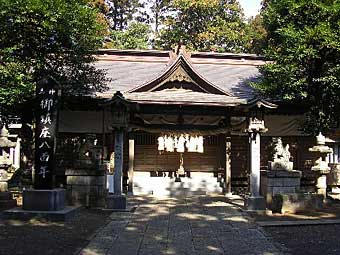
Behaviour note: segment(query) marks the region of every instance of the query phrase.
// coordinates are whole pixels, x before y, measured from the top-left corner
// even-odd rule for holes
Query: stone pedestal
[[[273,198],[276,194],[280,194],[295,193],[299,191],[300,187],[301,171],[294,170],[290,171],[284,170],[271,170],[267,171],[263,170],[261,173],[261,193],[265,198],[268,207],[271,208],[272,202],[273,202]]]
[[[23,210],[40,211],[56,211],[63,210],[65,207],[65,190],[63,189],[54,189],[50,190],[24,190],[23,193]]]
[[[13,199],[12,194],[9,192],[0,192],[0,209],[9,209],[17,206],[17,203],[15,199]]]
[[[90,169],[67,169],[65,172],[67,183],[67,196],[66,196],[68,204],[77,205],[87,206],[92,207],[104,207],[105,203],[106,187],[104,172],[104,168],[97,170],[92,168]]]
[[[80,207],[65,207],[65,190],[63,189],[41,190],[37,190],[23,190],[23,204],[22,208],[14,208],[3,212],[3,216],[5,219],[26,220],[33,219],[31,218],[43,219],[51,221],[64,221],[74,216],[77,211]]]
[[[106,198],[106,207],[107,209],[120,210],[126,210],[127,206],[127,202],[126,197],[125,195],[116,195],[112,194],[114,195],[108,195]]]
[[[292,171],[293,169],[293,162],[287,161],[280,160],[276,161],[269,161],[269,165],[268,166],[270,170],[281,170]]]

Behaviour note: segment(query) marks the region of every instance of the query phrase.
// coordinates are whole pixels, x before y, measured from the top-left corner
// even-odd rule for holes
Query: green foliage
[[[129,22],[133,20],[134,17],[143,6],[144,6],[143,3],[138,0],[108,0],[110,8],[107,16],[111,20],[112,26],[111,24],[111,29],[116,31],[117,30],[123,31],[123,30],[127,29]],[[140,16],[136,18],[139,20]]]
[[[126,49],[147,49],[148,47],[149,34],[151,33],[151,30],[149,26],[143,23],[138,22],[134,22],[132,23],[131,23],[126,31],[112,31],[110,38],[111,38],[111,42],[110,42],[105,45],[107,48]]]
[[[264,94],[293,103],[303,103],[308,107],[307,122],[304,129],[308,132],[315,133],[319,131],[326,131],[335,126],[339,126],[340,120],[340,47],[340,2],[336,0],[267,0],[262,13],[269,40],[265,55],[274,61],[260,68],[263,77],[261,83],[256,85]]]
[[[266,48],[267,42],[267,33],[265,28],[263,24],[263,20],[261,15],[257,14],[255,17],[251,17],[248,21],[247,27],[246,34],[247,39],[246,40],[245,51],[251,53],[259,54],[263,54],[264,52],[262,51]]]
[[[169,3],[168,11],[169,15],[164,19],[164,29],[161,30],[157,44],[159,48],[170,49],[177,45],[180,41],[188,47],[194,50],[207,51],[213,50],[223,52],[227,51],[232,52],[240,52],[244,51],[245,39],[245,26],[243,14],[239,4],[237,0],[174,0]]]
[[[98,19],[98,12],[86,5],[85,1],[75,0],[0,0],[0,22],[1,26],[0,41],[0,104],[8,107],[31,99],[34,95],[34,90],[36,82],[46,75],[50,75],[59,82],[65,94],[77,94],[90,93],[105,88],[105,77],[103,71],[98,70],[93,66],[94,58],[91,53],[97,50],[102,44],[102,39],[106,29]]]

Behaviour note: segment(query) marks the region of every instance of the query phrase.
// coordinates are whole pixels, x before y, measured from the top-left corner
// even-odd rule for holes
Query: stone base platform
[[[17,208],[4,211],[3,214],[4,219],[11,220],[29,220],[33,218],[40,219],[42,219],[50,221],[65,221],[72,217],[76,214],[80,207],[80,206],[76,207],[65,207],[64,209],[56,211],[41,211],[25,210],[21,208]]]
[[[267,206],[269,208],[271,208],[273,201],[273,197],[277,194],[297,193],[300,189],[300,180],[302,175],[301,171],[294,170],[290,171],[284,170],[262,170],[261,173],[261,195],[265,197]]]
[[[65,172],[67,183],[66,199],[68,204],[75,205],[82,205],[88,207],[105,207],[106,186],[104,173],[103,166],[98,169],[94,168],[86,169],[67,169]]]
[[[41,190],[37,190],[34,189],[30,190],[24,190],[23,193],[23,210],[36,211],[59,211],[64,209],[65,207],[65,190],[63,189]]]

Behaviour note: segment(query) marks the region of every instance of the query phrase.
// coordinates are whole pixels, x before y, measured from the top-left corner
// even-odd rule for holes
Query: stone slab
[[[33,190],[24,190],[23,193],[23,210],[38,211],[59,211],[64,209],[65,207],[65,191],[64,189],[42,190],[37,190],[31,189]]]
[[[318,194],[290,193],[292,194],[276,194],[273,198],[273,204],[272,202],[271,208],[273,212],[282,213],[288,212],[293,213],[302,212],[311,210],[315,209],[319,209],[323,207],[323,196]]]
[[[289,171],[285,170],[272,170],[268,171],[261,171],[261,175],[264,175],[268,177],[268,178],[283,177],[300,177],[302,176],[302,172],[297,170],[293,170]]]
[[[245,207],[247,211],[261,211],[266,210],[266,203],[265,198],[261,196],[256,196],[258,197],[248,197],[245,201]]]
[[[51,221],[65,221],[72,217],[76,214],[80,207],[79,206],[77,207],[65,207],[64,209],[56,211],[44,211],[28,210],[24,210],[21,208],[12,209],[4,211],[3,214],[4,219],[11,220],[9,219],[20,220],[29,220],[33,218],[43,219]]]

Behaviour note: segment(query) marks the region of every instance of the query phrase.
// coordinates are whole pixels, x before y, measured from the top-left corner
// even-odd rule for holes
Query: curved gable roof
[[[183,53],[179,53],[176,59],[160,74],[153,79],[147,82],[128,91],[129,93],[138,92],[148,92],[154,91],[161,86],[167,82],[176,81],[180,82],[185,81],[193,84],[197,87],[199,91],[206,93],[232,96],[231,94],[216,86],[201,75],[193,66]]]
[[[232,98],[242,104],[252,104],[259,100],[256,90],[249,85],[249,81],[254,81],[259,75],[257,67],[265,63],[262,57],[258,57],[254,55],[241,54],[209,53],[191,53],[190,60],[181,51],[169,64],[169,52],[161,51],[111,50],[104,50],[98,56],[99,60],[96,64],[97,67],[106,70],[111,81],[108,85],[109,89],[105,92],[101,93],[97,93],[97,96],[105,98],[111,98],[116,91],[121,91],[125,97],[131,100],[135,100],[139,99],[144,101],[149,96],[156,96],[160,98],[165,95],[168,96],[176,92],[163,85],[170,81],[174,81],[181,85],[180,80],[190,82],[191,85],[196,86],[197,90],[194,89],[190,95],[194,96],[198,93],[201,93],[201,100],[209,94],[214,95],[223,95],[229,102]],[[185,93],[189,96],[189,90]],[[184,87],[179,89],[189,89]],[[221,97],[218,101],[222,101]]]

